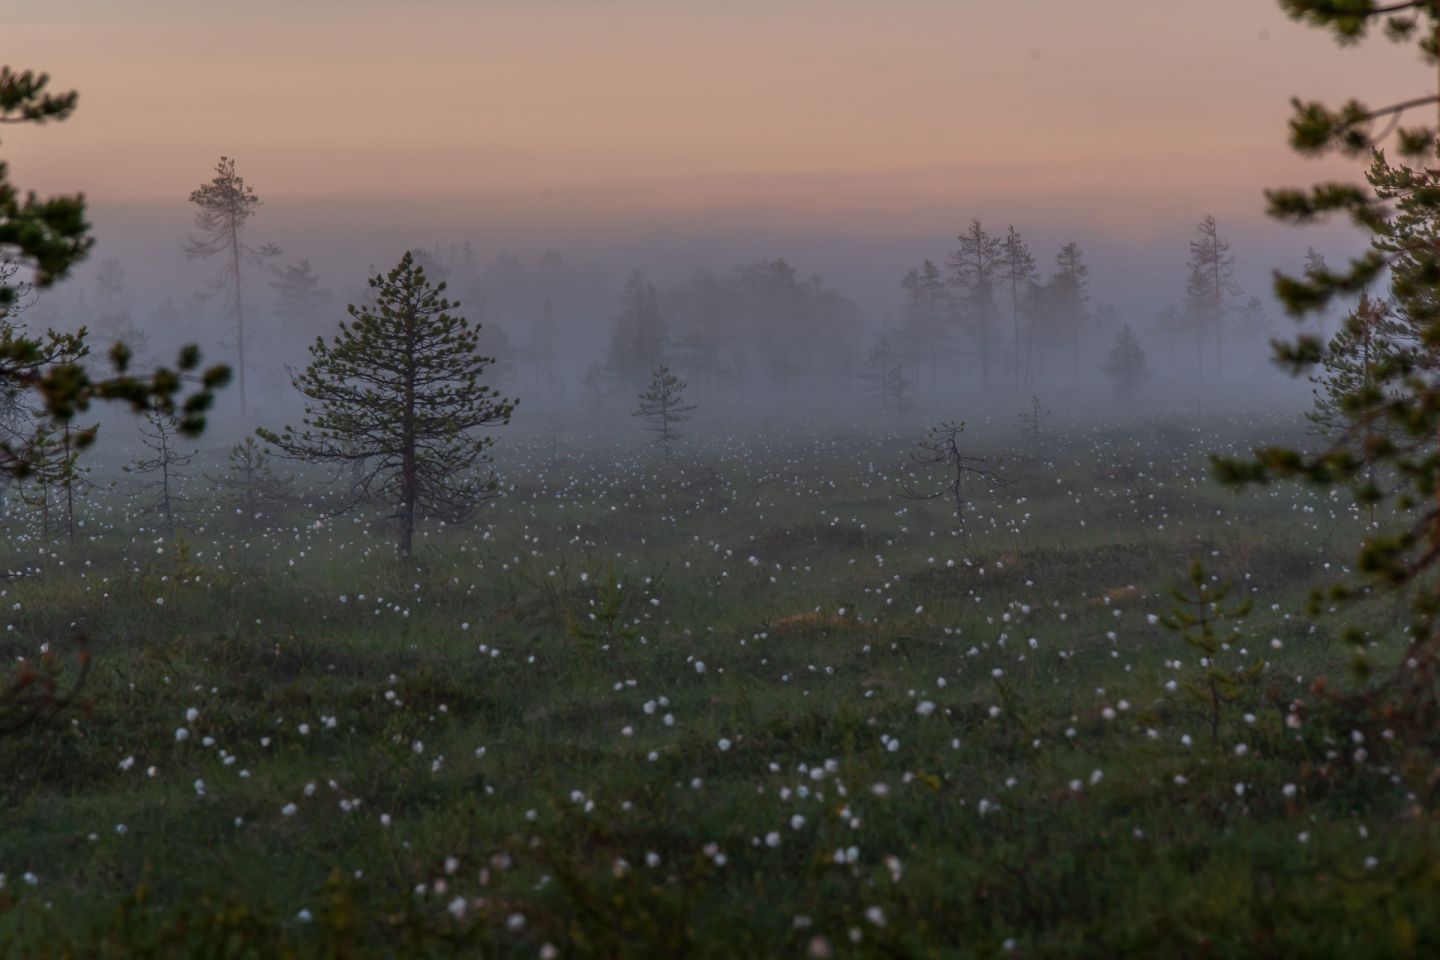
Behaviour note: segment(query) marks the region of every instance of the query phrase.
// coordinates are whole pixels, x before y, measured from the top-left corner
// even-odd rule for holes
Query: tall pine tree
[[[1049,284],[1049,303],[1060,344],[1070,355],[1073,374],[1078,377],[1087,316],[1086,307],[1088,300],[1088,266],[1085,262],[1083,252],[1076,242],[1067,242],[1056,255],[1056,271]]]
[[[1234,275],[1234,259],[1227,241],[1221,238],[1215,218],[1207,214],[1196,227],[1196,237],[1190,243],[1190,247],[1185,302],[1187,317],[1196,340],[1197,356],[1197,372],[1203,380],[1206,341],[1213,346],[1214,375],[1217,380],[1221,378],[1224,336],[1233,298],[1240,293]]]
[[[978,219],[972,220],[966,232],[958,236],[958,246],[948,259],[952,272],[950,283],[958,292],[965,318],[975,337],[983,391],[988,397],[991,386],[993,329],[996,310],[995,286],[1004,258],[1004,250],[1001,240],[988,234]]]
[[[999,270],[998,279],[1003,286],[1010,306],[1012,333],[1012,348],[1011,361],[1015,387],[1019,388],[1022,369],[1020,339],[1020,318],[1023,304],[1029,296],[1037,275],[1035,260],[1019,232],[1012,226],[1008,227],[1007,233],[1002,243],[1002,258]]]
[[[200,234],[189,238],[185,248],[188,257],[202,259],[219,257],[222,266],[211,282],[212,291],[229,293],[233,321],[235,326],[236,371],[242,417],[248,410],[245,349],[247,339],[244,308],[242,264],[255,263],[280,255],[279,248],[269,244],[256,248],[249,246],[243,239],[246,226],[262,202],[237,172],[234,159],[222,156],[216,165],[214,178],[189,193],[189,201],[196,206],[195,225]]]

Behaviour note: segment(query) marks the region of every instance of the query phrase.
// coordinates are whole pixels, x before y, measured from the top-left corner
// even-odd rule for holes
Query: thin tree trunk
[[[979,314],[982,384],[983,390],[988,402],[991,390],[990,365],[989,322],[988,311],[983,304]]]
[[[1436,519],[1432,525],[1431,538],[1431,550],[1440,549],[1440,483],[1435,483],[1435,495]],[[1434,38],[1435,43],[1440,44],[1440,25],[1437,25]],[[1440,449],[1440,425],[1437,425],[1436,445]],[[1440,590],[1440,585],[1437,585],[1437,590]],[[1440,456],[1439,451],[1436,456]]]
[[[238,368],[237,378],[242,418],[248,415],[246,385],[245,336],[241,283],[241,261],[238,237],[238,221],[232,216],[230,224],[234,297],[236,316]]]
[[[71,453],[70,426],[67,421],[64,428],[64,465],[65,515],[68,541],[73,544],[75,537],[74,504],[73,491],[73,475],[75,460]]]
[[[1034,367],[1036,336],[1036,317],[1032,316],[1027,341],[1024,382],[1028,387],[1034,383]]]
[[[399,548],[400,555],[407,558],[412,554],[413,536],[417,495],[417,476],[415,422],[415,355],[416,351],[415,336],[416,320],[412,306],[411,314],[407,319],[404,412],[400,517]]]
[[[1220,252],[1218,230],[1214,236],[1216,252],[1214,269],[1215,349],[1216,368],[1215,372],[1217,384],[1222,380],[1222,349],[1224,313],[1222,299],[1221,256]]]
[[[1015,267],[1012,262],[1011,267],[1012,303],[1012,360],[1014,367],[1014,385],[1017,392],[1020,387],[1020,335],[1018,321],[1018,281],[1015,274]]]
[[[174,537],[175,527],[170,488],[168,456],[168,446],[162,437],[161,457],[162,509],[166,524],[167,536]]]

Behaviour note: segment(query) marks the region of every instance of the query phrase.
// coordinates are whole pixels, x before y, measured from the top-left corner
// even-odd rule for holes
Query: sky
[[[1294,244],[1263,219],[1263,187],[1304,183],[1347,168],[1295,158],[1284,142],[1289,98],[1385,97],[1435,89],[1430,73],[1406,50],[1377,41],[1340,51],[1324,33],[1289,22],[1271,0],[728,0],[247,0],[6,0],[4,58],[13,66],[48,70],[57,88],[80,90],[80,109],[63,125],[5,129],[0,148],[18,182],[42,192],[86,191],[102,239],[135,223],[184,232],[185,197],[226,153],[266,200],[272,230],[292,240],[323,219],[352,242],[398,229],[418,243],[494,237],[496,246],[556,246],[615,258],[720,256],[759,240],[772,248],[813,243],[820,266],[887,272],[923,248],[935,257],[972,216],[1134,253],[1140,264],[1156,238],[1172,237],[1182,263],[1187,232],[1207,212],[1267,252],[1251,261],[1257,277]]]

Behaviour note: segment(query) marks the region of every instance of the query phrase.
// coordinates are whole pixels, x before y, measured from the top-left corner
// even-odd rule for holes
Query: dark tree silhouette
[[[901,286],[907,295],[902,330],[908,342],[908,351],[913,359],[923,358],[928,369],[930,391],[934,393],[937,383],[937,363],[947,331],[944,327],[952,308],[940,268],[927,258],[919,268],[912,268],[902,280]]]
[[[1022,375],[1020,321],[1022,308],[1038,275],[1034,258],[1017,230],[1011,225],[1002,243],[1002,256],[997,279],[1006,289],[1011,310],[1012,330],[1012,351],[1011,360],[1015,388],[1019,388]]]
[[[221,475],[207,478],[216,487],[218,505],[228,511],[237,513],[247,520],[270,514],[283,507],[294,498],[294,486],[291,478],[278,476],[271,465],[272,455],[252,437],[248,436],[232,446],[227,458],[227,470]]]
[[[199,374],[200,354],[193,346],[180,351],[176,369],[160,368],[142,378],[127,373],[134,351],[119,343],[108,352],[112,375],[95,379],[82,361],[89,352],[84,328],[70,335],[50,332],[38,337],[26,334],[9,320],[26,292],[46,288],[62,278],[92,248],[83,195],[39,199],[33,194],[24,195],[9,181],[7,165],[0,161],[0,398],[7,409],[43,409],[36,431],[70,421],[97,402],[124,403],[135,412],[157,411],[178,416],[178,428],[191,436],[201,431],[215,391],[228,380],[229,370],[217,365]],[[48,93],[48,75],[0,67],[0,125],[64,120],[76,109],[77,93]],[[19,479],[34,469],[41,433],[0,438],[0,475]],[[82,450],[94,440],[95,428],[70,428],[75,450]]]
[[[958,246],[948,259],[952,273],[949,283],[956,290],[964,318],[975,338],[981,374],[981,385],[986,396],[990,394],[994,316],[996,312],[995,287],[1004,263],[1004,249],[1001,239],[987,234],[979,220],[972,220],[967,231],[958,237]]]
[[[615,318],[606,368],[608,374],[618,386],[640,385],[660,361],[668,335],[666,325],[660,313],[658,300],[654,287],[636,270],[627,281],[620,295],[620,311]]]
[[[960,437],[966,427],[964,423],[946,422],[931,428],[927,437],[918,442],[918,450],[912,456],[912,460],[921,465],[942,467],[945,479],[940,487],[926,491],[918,490],[909,484],[901,487],[900,496],[913,500],[928,500],[948,497],[953,505],[957,533],[963,536],[966,532],[966,500],[964,494],[964,484],[967,477],[984,481],[992,487],[1010,482],[996,472],[989,459],[965,454],[960,447]]]
[[[696,405],[684,403],[684,392],[687,385],[662,364],[654,369],[649,389],[639,396],[639,406],[632,416],[643,419],[661,447],[666,461],[670,459],[672,445],[680,436],[676,429],[678,425],[691,419],[689,414],[697,409]]]
[[[1017,417],[1018,426],[1027,436],[1033,446],[1038,448],[1042,438],[1042,430],[1044,421],[1050,415],[1051,411],[1044,409],[1038,396],[1032,396],[1030,410],[1021,412]]]
[[[176,534],[177,518],[191,500],[180,492],[180,482],[185,477],[184,470],[193,457],[193,453],[181,454],[177,446],[178,432],[172,419],[163,415],[150,414],[141,428],[142,442],[152,453],[149,457],[141,457],[125,468],[129,472],[154,477],[143,485],[142,492],[150,494],[145,510],[159,516],[163,522],[166,535],[172,537]]]
[[[1440,555],[1440,389],[1425,351],[1401,351],[1372,365],[1353,391],[1341,387],[1337,399],[1346,410],[1367,412],[1317,452],[1274,445],[1257,450],[1253,459],[1212,458],[1222,479],[1237,485],[1290,477],[1325,488],[1345,485],[1362,505],[1390,501],[1403,522],[1365,531],[1357,560],[1355,581],[1335,585],[1325,594],[1331,601],[1368,594],[1376,588],[1402,592],[1412,610],[1406,645],[1393,672],[1356,697],[1381,702],[1387,725],[1432,741],[1440,706],[1436,680],[1440,675],[1440,593],[1433,580]],[[1334,152],[1371,159],[1365,185],[1336,182],[1266,192],[1272,217],[1306,224],[1339,213],[1371,233],[1370,249],[1339,270],[1312,260],[1303,276],[1275,275],[1275,291],[1290,313],[1298,318],[1322,310],[1337,297],[1363,293],[1388,270],[1388,310],[1422,344],[1440,343],[1440,171],[1436,163],[1436,124],[1399,125],[1410,110],[1440,104],[1440,95],[1427,93],[1374,109],[1353,99],[1337,108],[1295,99],[1289,139],[1296,152],[1312,156]],[[1282,7],[1295,19],[1330,30],[1343,45],[1357,43],[1377,24],[1394,43],[1413,43],[1433,71],[1440,62],[1440,6],[1430,0],[1361,1],[1281,0]],[[1310,370],[1326,356],[1319,338],[1310,333],[1276,346],[1276,359],[1297,373]],[[1368,636],[1363,626],[1347,629],[1346,640],[1360,647]],[[1393,135],[1400,163],[1392,163],[1379,147]],[[1323,609],[1318,590],[1314,613]],[[1383,464],[1384,486],[1376,480]]]
[[[883,412],[903,415],[911,410],[910,392],[914,380],[906,373],[904,358],[896,348],[889,334],[882,332],[876,337],[861,364],[859,372],[862,394],[866,400],[879,404]]]
[[[1196,341],[1198,374],[1203,380],[1205,343],[1209,341],[1214,346],[1215,378],[1219,380],[1222,373],[1224,330],[1231,310],[1231,300],[1241,292],[1234,278],[1234,257],[1227,242],[1221,238],[1215,218],[1207,214],[1197,226],[1195,239],[1191,240],[1185,300],[1187,318]]]
[[[351,319],[328,344],[318,337],[310,349],[311,363],[293,382],[307,400],[302,428],[287,426],[279,433],[260,428],[256,434],[289,458],[334,465],[349,478],[350,490],[334,512],[350,509],[363,500],[376,499],[392,507],[398,524],[397,548],[402,556],[411,556],[416,520],[427,516],[456,521],[493,492],[494,484],[472,476],[474,468],[490,461],[486,452],[494,440],[475,431],[509,422],[515,404],[479,381],[494,359],[477,353],[477,326],[448,312],[460,305],[444,298],[445,283],[432,284],[408,250],[394,269],[369,279],[374,303],[347,307]]]

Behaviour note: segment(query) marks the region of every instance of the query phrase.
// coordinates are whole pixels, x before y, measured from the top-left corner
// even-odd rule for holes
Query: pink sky
[[[1188,210],[1259,219],[1262,186],[1309,181],[1326,170],[1291,156],[1283,141],[1289,96],[1406,95],[1434,87],[1428,72],[1405,50],[1375,40],[1359,50],[1338,51],[1325,35],[1285,20],[1271,0],[1087,0],[889,0],[885,2],[586,0],[375,2],[253,0],[225,5],[184,0],[17,0],[9,0],[4,36],[9,63],[49,71],[58,87],[81,90],[80,110],[62,126],[4,130],[2,149],[19,183],[44,191],[84,189],[94,202],[185,197],[223,153],[238,157],[242,173],[268,198],[295,194],[440,195],[501,201],[511,216],[562,197],[582,214],[701,215],[722,220],[732,209],[765,208],[812,229],[916,229],[940,210],[948,220],[1001,206],[1013,217],[1061,214],[1144,234],[1148,222]]]

